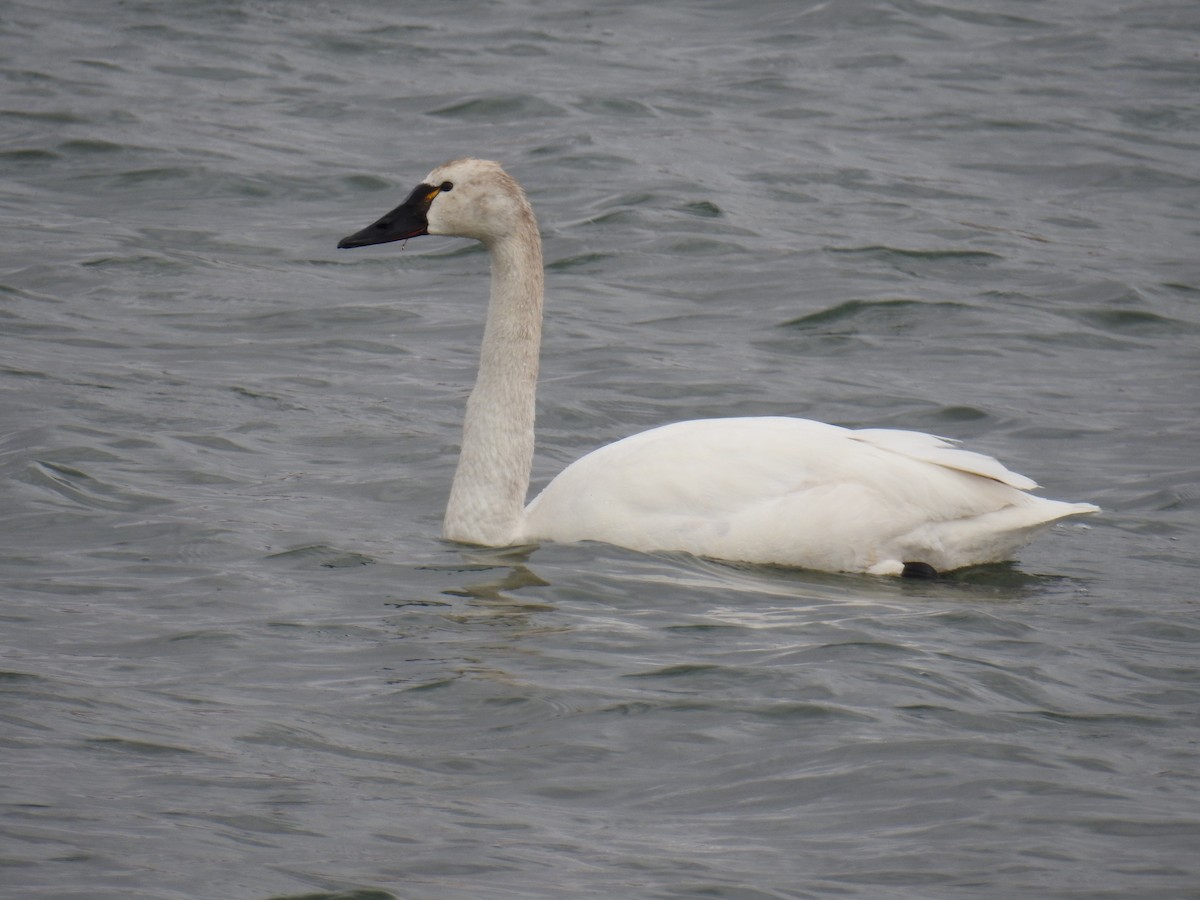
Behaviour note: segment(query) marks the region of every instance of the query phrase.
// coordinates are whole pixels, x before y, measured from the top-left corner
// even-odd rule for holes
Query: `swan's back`
[[[920,433],[879,429],[856,431],[803,419],[764,417],[688,421],[653,429],[601,448],[570,465],[527,507],[525,539],[567,541],[595,540],[646,551],[686,551],[699,556],[836,571],[898,574],[906,563],[921,562],[939,571],[1006,559],[1044,527],[1065,516],[1096,511],[1093,505],[1061,503],[1028,495],[1034,483],[984,455],[958,449],[942,439]]]

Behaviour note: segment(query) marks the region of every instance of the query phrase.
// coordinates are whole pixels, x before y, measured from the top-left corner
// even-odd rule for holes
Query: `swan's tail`
[[[914,549],[902,562],[923,562],[939,571],[951,571],[958,568],[1007,560],[1044,530],[1063,519],[1100,512],[1100,507],[1090,503],[1074,503],[1027,496],[1028,502],[1014,505],[968,519],[926,523],[899,542]]]

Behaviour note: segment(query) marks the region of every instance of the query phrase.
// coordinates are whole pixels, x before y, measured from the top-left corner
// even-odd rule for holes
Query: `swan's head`
[[[425,234],[467,237],[488,244],[521,230],[533,222],[532,211],[521,187],[496,162],[474,159],[460,159],[438,166],[416,187],[402,204],[372,224],[339,242],[338,249],[354,248],[401,240]]]

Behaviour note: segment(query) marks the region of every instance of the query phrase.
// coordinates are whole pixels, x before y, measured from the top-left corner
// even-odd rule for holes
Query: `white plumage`
[[[601,541],[641,551],[682,551],[705,557],[833,571],[894,575],[917,569],[943,571],[1007,559],[1041,530],[1064,517],[1097,512],[1095,505],[1048,500],[1027,493],[1037,485],[988,456],[956,448],[945,439],[914,432],[880,429],[851,430],[814,421],[782,417],[694,420],[656,428],[604,446],[569,465],[525,508],[533,450],[534,414],[543,296],[541,247],[535,217],[520,186],[495,163],[465,158],[437,167],[400,207],[338,245],[351,248],[432,233],[482,240],[492,255],[492,287],[477,382],[467,405],[461,454],[443,530],[449,539],[493,547],[550,541]]]

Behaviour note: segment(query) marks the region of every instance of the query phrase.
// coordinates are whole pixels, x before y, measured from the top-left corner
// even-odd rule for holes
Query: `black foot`
[[[939,577],[938,573],[933,567],[926,563],[922,562],[905,562],[903,566],[901,576],[905,578],[922,579],[935,579]]]

